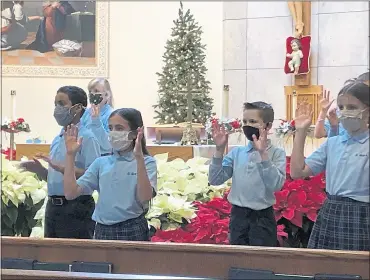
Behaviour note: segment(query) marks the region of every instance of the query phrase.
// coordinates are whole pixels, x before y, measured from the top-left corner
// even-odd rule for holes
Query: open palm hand
[[[296,116],[294,120],[295,122],[295,128],[298,129],[308,129],[312,123],[313,112],[312,109],[312,105],[307,103],[302,103],[296,110]]]
[[[217,147],[225,147],[227,143],[228,138],[228,134],[224,126],[220,127],[218,123],[216,123],[213,125],[212,132],[212,137],[214,142]]]
[[[325,90],[322,95],[322,99],[320,100],[321,110],[325,112],[325,113],[328,112],[328,111],[330,107],[334,101],[334,99],[332,100],[330,100],[330,91]]]
[[[67,154],[71,154],[73,155],[77,153],[81,146],[82,142],[82,138],[78,138],[78,127],[77,127],[74,125],[69,125],[64,133],[64,136]]]

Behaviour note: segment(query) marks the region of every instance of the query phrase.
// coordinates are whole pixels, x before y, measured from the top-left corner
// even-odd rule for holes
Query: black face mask
[[[246,137],[249,141],[253,141],[253,140],[252,136],[255,135],[258,140],[260,135],[259,132],[259,128],[256,128],[251,126],[245,125],[247,126],[243,126],[243,131]]]
[[[89,96],[89,100],[91,104],[98,105],[102,102],[103,99],[102,94],[98,93],[90,93]]]

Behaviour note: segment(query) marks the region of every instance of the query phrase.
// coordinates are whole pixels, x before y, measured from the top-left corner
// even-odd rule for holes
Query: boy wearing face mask
[[[49,168],[46,170],[37,159],[21,164],[25,169],[35,173],[42,179],[47,180],[48,194],[48,200],[45,215],[44,236],[51,238],[74,238],[89,239],[93,237],[94,223],[91,218],[95,207],[95,203],[91,192],[87,192],[82,196],[68,202],[64,195],[63,182],[63,176],[65,169],[66,147],[64,139],[64,132],[67,126],[73,124],[79,126],[80,130],[78,135],[82,142],[81,148],[76,154],[74,158],[76,167],[75,172],[77,178],[81,177],[94,160],[100,156],[100,151],[98,142],[91,131],[80,125],[80,119],[87,105],[87,96],[84,90],[78,87],[72,86],[65,86],[58,89],[55,99],[54,117],[58,124],[63,127],[61,132],[56,136],[51,145],[49,156],[38,155],[38,158],[42,158],[49,163]]]
[[[304,159],[304,148],[307,131],[311,124],[312,116],[312,108],[303,105],[295,121],[296,131],[291,159],[291,176],[296,179],[303,178],[321,173],[325,170],[326,174],[326,186],[327,198],[319,213],[311,234],[308,246],[309,248],[343,250],[370,251],[370,228],[369,183],[369,86],[364,83],[353,81],[344,86],[339,93],[337,100],[339,111],[339,120],[347,133],[329,138],[326,142],[308,158]]]
[[[284,183],[286,175],[286,156],[284,150],[273,146],[267,138],[267,133],[271,129],[274,118],[274,111],[272,107],[264,102],[244,103],[243,118],[243,131],[249,142],[247,146],[234,148],[224,157],[225,148],[227,144],[228,135],[224,128],[215,124],[212,133],[213,139],[216,145],[216,151],[209,169],[209,184],[214,185],[221,185],[232,177],[232,185],[228,199],[232,206],[229,229],[230,235],[230,244],[235,245],[266,246],[273,247],[277,245],[277,227],[272,206],[275,202],[274,192],[280,190]]]

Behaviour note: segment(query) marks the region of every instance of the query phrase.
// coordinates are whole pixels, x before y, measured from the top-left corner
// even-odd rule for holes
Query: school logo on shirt
[[[134,176],[138,174],[135,172],[128,172],[127,175],[130,176]]]

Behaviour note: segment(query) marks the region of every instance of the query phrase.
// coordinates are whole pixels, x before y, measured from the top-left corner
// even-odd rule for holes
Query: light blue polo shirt
[[[209,183],[212,185],[221,185],[232,177],[232,184],[228,199],[231,204],[243,207],[247,207],[256,210],[260,210],[268,208],[275,204],[275,199],[274,192],[280,190],[285,182],[286,174],[286,154],[283,150],[272,145],[269,140],[267,152],[268,152],[269,161],[262,161],[258,151],[254,149],[252,142],[245,146],[233,148],[223,159],[219,158],[213,158],[209,168]]]
[[[335,136],[340,135],[346,134],[347,132],[343,127],[341,123],[339,122],[337,130],[333,130],[331,127],[330,123],[328,119],[325,119],[324,126],[325,131],[328,138],[331,137]]]
[[[91,108],[87,108],[81,119],[82,125],[90,129],[97,139],[99,143],[101,152],[103,154],[110,153],[112,152],[112,148],[108,138],[109,134],[109,126],[108,122],[110,116],[113,111],[113,109],[109,104],[105,104],[101,109],[99,118],[91,118]]]
[[[308,157],[305,162],[314,174],[314,176],[326,170],[326,191],[331,195],[346,197],[359,201],[369,203],[369,131],[356,136],[351,136],[346,133],[341,135],[328,138],[326,142],[321,145],[321,147]]]
[[[83,139],[80,151],[76,154],[75,165],[77,168],[86,169],[93,163],[96,158],[100,157],[101,153],[100,152],[99,143],[90,130],[83,126],[79,125],[79,137],[83,137]],[[55,195],[60,196],[64,196],[63,177],[64,175],[50,167],[48,169],[47,185],[48,189],[48,195],[51,196]],[[66,151],[65,140],[63,134],[65,129],[62,129],[61,133],[57,136],[56,136],[51,145],[50,150],[50,157],[53,162],[60,163],[65,165]],[[91,192],[85,194],[91,194]]]
[[[77,183],[83,190],[83,194],[96,190],[100,193],[92,219],[101,224],[110,225],[122,222],[131,219],[139,217],[148,209],[149,203],[142,204],[137,198],[137,162],[132,152],[122,155],[114,154],[110,156],[101,157],[95,160],[83,176],[78,179]],[[156,194],[157,186],[157,167],[155,159],[150,156],[144,156],[147,173],[151,184]]]

